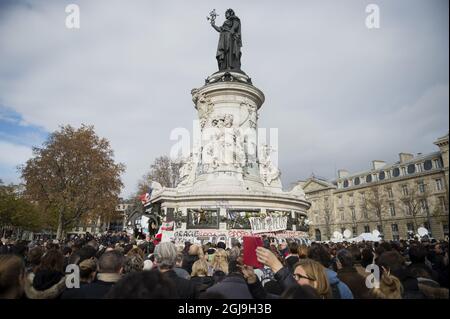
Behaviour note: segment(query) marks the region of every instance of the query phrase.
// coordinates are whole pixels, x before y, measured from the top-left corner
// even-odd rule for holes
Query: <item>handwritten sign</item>
[[[251,226],[252,232],[255,233],[261,233],[274,232],[279,231],[286,230],[287,226],[287,217],[274,217],[268,216],[270,217],[250,217],[249,219]]]
[[[173,231],[174,229],[174,225],[176,224],[172,221],[173,222],[166,222],[161,225],[161,230],[164,231]]]

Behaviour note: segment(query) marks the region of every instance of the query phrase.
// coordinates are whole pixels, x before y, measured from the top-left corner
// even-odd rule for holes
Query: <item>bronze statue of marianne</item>
[[[217,16],[214,11],[210,14],[211,26],[220,33],[216,57],[218,63],[219,71],[240,71],[241,65],[240,58],[241,60],[241,49],[242,45],[241,32],[241,23],[239,18],[237,17],[232,9],[228,9],[225,14],[226,19],[221,28],[215,25],[215,17]]]

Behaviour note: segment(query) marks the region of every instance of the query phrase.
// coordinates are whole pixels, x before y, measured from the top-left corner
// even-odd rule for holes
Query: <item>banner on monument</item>
[[[251,228],[253,233],[264,233],[282,231],[287,229],[287,217],[282,217],[276,216],[278,217],[267,216],[269,217],[249,217],[250,225],[251,223]]]
[[[199,243],[197,242],[205,243],[209,242],[214,243],[221,241],[225,242],[231,245],[231,239],[236,239],[240,242],[244,236],[262,236],[275,238],[279,240],[284,239],[308,239],[308,233],[300,231],[285,230],[273,232],[262,232],[257,234],[252,232],[250,229],[246,230],[226,230],[204,229],[192,229],[190,230],[162,231],[162,237],[161,242],[174,242],[175,244],[182,245],[187,241],[194,243]]]

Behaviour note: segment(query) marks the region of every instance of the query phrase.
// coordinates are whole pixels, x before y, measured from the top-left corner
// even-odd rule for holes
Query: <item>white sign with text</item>
[[[249,219],[251,226],[252,232],[255,233],[260,233],[273,232],[285,230],[287,229],[287,217],[272,217],[268,216],[270,217],[250,217]]]

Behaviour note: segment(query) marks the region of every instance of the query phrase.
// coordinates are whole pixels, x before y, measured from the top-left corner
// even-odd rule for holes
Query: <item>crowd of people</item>
[[[26,241],[1,239],[0,248],[0,298],[21,299],[162,299],[172,298],[191,299],[431,299],[449,298],[448,263],[448,242],[410,240],[397,242],[323,243],[313,243],[307,246],[290,241],[277,244],[264,237],[263,246],[256,248],[256,257],[262,267],[254,268],[243,263],[244,248],[238,240],[229,247],[223,242],[200,244],[187,242],[182,246],[169,242],[161,242],[156,238],[148,240],[131,236],[124,232],[115,232],[96,237],[89,235],[60,242],[55,240]],[[73,287],[74,268],[79,270],[79,286]]]

